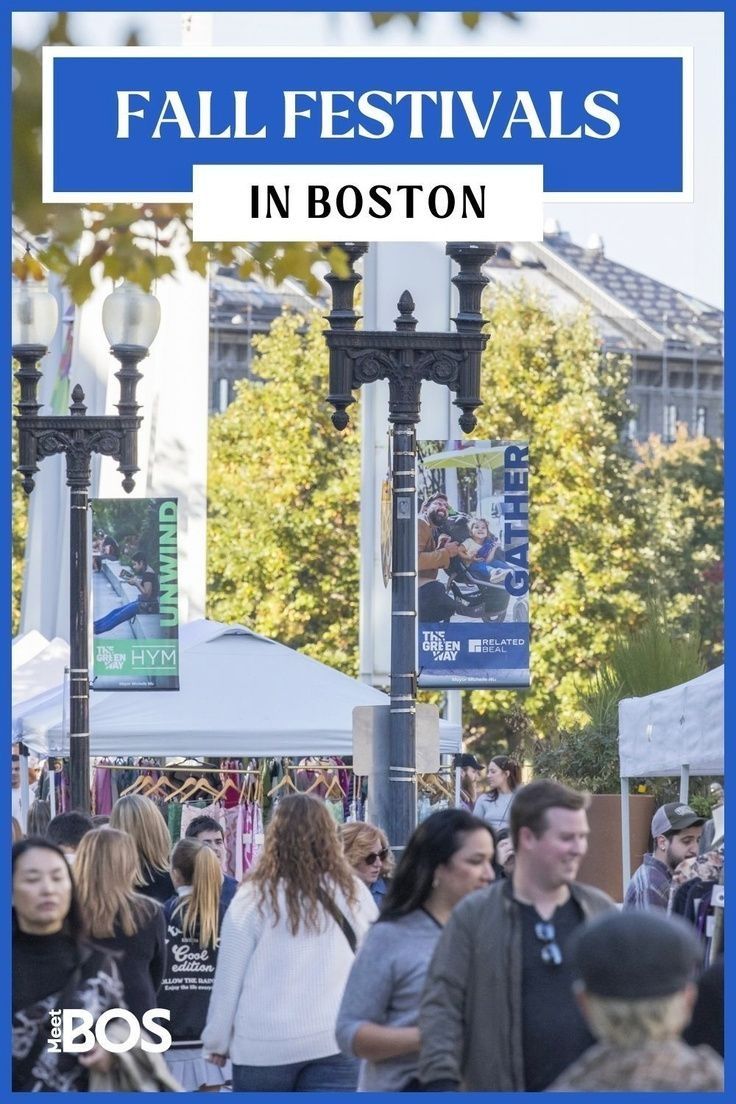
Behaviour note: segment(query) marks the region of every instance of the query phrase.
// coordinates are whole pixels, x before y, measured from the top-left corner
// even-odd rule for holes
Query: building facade
[[[678,424],[685,424],[692,435],[719,437],[723,434],[723,312],[606,257],[602,239],[593,234],[585,246],[576,245],[555,221],[547,223],[542,243],[499,243],[497,254],[486,267],[493,288],[523,284],[545,296],[554,311],[571,312],[585,304],[601,337],[602,353],[623,353],[631,360],[630,400],[633,412],[625,433],[631,441],[645,441],[652,433],[673,442]],[[223,412],[234,398],[234,386],[241,378],[260,382],[251,338],[266,332],[284,308],[303,313],[326,309],[327,295],[322,299],[308,295],[296,280],[272,289],[260,278],[239,279],[232,270],[220,268],[211,275],[210,298],[209,413]]]
[[[628,390],[633,413],[626,433],[631,441],[644,441],[653,433],[669,442],[675,439],[677,424],[685,424],[692,435],[722,437],[723,425],[723,312],[606,257],[601,237],[593,234],[585,246],[576,245],[554,220],[546,225],[543,243],[502,243],[486,271],[498,287],[523,283],[547,297],[553,310],[569,311],[586,304],[602,340],[602,353],[623,353],[631,359],[631,382]]]

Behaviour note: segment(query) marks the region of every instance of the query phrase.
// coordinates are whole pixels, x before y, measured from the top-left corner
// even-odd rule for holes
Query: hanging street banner
[[[176,498],[149,498],[145,499],[97,499],[92,502],[93,533],[92,550],[93,670],[92,688],[96,690],[179,690],[177,503]]]
[[[528,688],[530,684],[529,639],[529,450],[526,442],[428,441],[418,443],[417,487],[418,491],[417,539],[418,575],[418,683],[419,687],[470,688],[491,687]]]

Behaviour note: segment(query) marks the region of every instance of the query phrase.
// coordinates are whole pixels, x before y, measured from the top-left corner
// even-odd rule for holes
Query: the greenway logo
[[[51,1009],[49,1013],[51,1024],[47,1045],[48,1051],[70,1053],[87,1053],[96,1045],[111,1053],[125,1053],[140,1043],[143,1052],[160,1053],[168,1050],[172,1041],[170,1032],[156,1021],[170,1021],[170,1011],[165,1009],[150,1009],[145,1012],[141,1022],[126,1008],[114,1008],[106,1011],[96,1019],[85,1009],[66,1008],[62,1009]]]

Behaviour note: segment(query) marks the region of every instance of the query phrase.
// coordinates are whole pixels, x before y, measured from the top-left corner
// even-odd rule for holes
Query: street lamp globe
[[[142,348],[148,350],[156,336],[159,328],[161,312],[159,303],[155,296],[145,292],[139,287],[128,281],[124,281],[105,300],[102,307],[102,323],[107,338],[112,348],[123,346]]]
[[[55,297],[42,286],[23,282],[14,288],[12,308],[12,347],[35,347],[47,350],[55,334],[58,322],[58,305]]]

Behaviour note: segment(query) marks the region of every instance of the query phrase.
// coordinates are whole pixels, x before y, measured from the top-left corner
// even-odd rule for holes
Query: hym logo
[[[47,1045],[49,1051],[69,1053],[87,1053],[96,1045],[111,1053],[125,1053],[140,1043],[142,1050],[149,1053],[159,1053],[168,1050],[172,1041],[170,1032],[156,1021],[170,1021],[170,1011],[165,1009],[149,1009],[144,1013],[141,1023],[128,1009],[116,1008],[107,1010],[97,1020],[85,1009],[64,1008],[50,1010],[51,1027]],[[152,1038],[141,1034],[141,1025]]]

